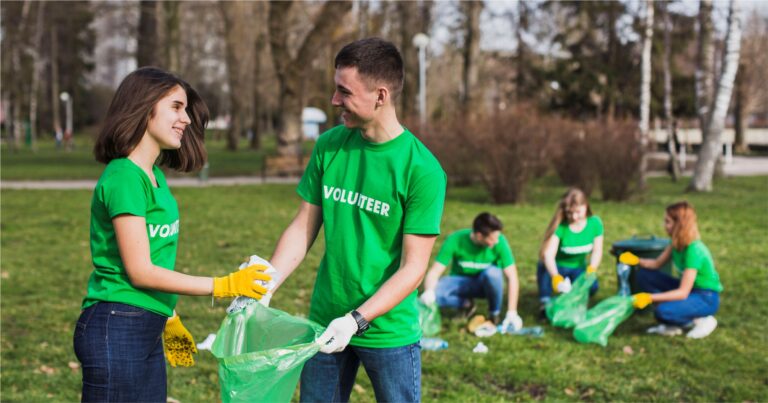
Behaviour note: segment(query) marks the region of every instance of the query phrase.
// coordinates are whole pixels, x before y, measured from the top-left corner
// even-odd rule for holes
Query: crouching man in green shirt
[[[503,295],[503,278],[505,274],[508,281],[508,308],[503,325],[514,330],[522,329],[522,320],[517,312],[519,285],[515,261],[508,242],[501,232],[503,228],[501,221],[489,213],[485,212],[478,215],[474,220],[472,228],[459,230],[448,236],[427,275],[421,300],[428,305],[436,301],[440,307],[464,308],[474,312],[474,298],[487,298],[489,308],[489,316],[494,323],[499,324]],[[440,278],[448,266],[452,267],[449,276]]]
[[[276,270],[277,288],[300,265],[323,225],[326,249],[320,264],[311,301],[309,318],[328,328],[317,340],[322,351],[307,362],[301,376],[300,401],[348,401],[359,365],[363,365],[370,378],[377,401],[408,402],[419,401],[421,390],[420,331],[416,290],[426,271],[431,250],[438,235],[443,208],[447,178],[438,161],[416,137],[399,123],[394,104],[403,87],[403,61],[395,45],[377,38],[368,38],[348,44],[335,57],[335,91],[331,102],[342,111],[343,124],[320,135],[297,191],[302,200],[297,214],[279,240],[271,261]]]

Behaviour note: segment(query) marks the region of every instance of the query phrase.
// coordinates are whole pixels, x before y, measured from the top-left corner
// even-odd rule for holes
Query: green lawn
[[[423,400],[430,401],[584,400],[615,401],[768,401],[768,247],[768,177],[751,177],[717,181],[714,193],[685,195],[681,191],[685,184],[673,184],[667,179],[652,179],[647,194],[625,203],[593,202],[592,208],[605,222],[607,245],[633,235],[662,234],[663,207],[685,197],[697,207],[703,239],[711,248],[724,285],[718,330],[702,341],[646,335],[643,330],[654,323],[652,315],[636,314],[618,328],[606,348],[575,343],[570,331],[544,326],[546,334],[541,338],[498,335],[482,340],[491,350],[486,356],[470,352],[479,339],[461,329],[463,324],[455,319],[444,322],[442,336],[451,344],[448,350],[423,353]],[[2,401],[77,401],[81,372],[68,366],[77,361],[72,350],[72,332],[89,274],[88,222],[90,191],[2,190]],[[253,253],[268,256],[282,230],[295,213],[298,202],[293,186],[268,185],[258,186],[174,189],[183,216],[178,271],[215,276],[231,272],[244,257]],[[484,192],[477,189],[450,189],[442,226],[443,234],[468,226],[476,213],[486,210],[501,216],[521,273],[521,313],[527,325],[536,325],[535,267],[538,243],[563,188],[547,179],[531,185],[527,204],[497,206],[489,204]],[[200,353],[195,368],[169,368],[169,395],[184,402],[209,402],[219,399],[217,363],[209,352]],[[272,306],[294,314],[306,314],[316,267],[324,246],[321,238],[297,272],[273,299]],[[178,309],[187,327],[199,341],[217,330],[229,302],[219,301],[212,307],[210,298],[181,297]],[[616,289],[613,259],[607,252],[599,272],[600,290],[592,304],[613,294]],[[373,392],[362,370],[352,397],[354,401],[374,401]],[[3,153],[3,180],[7,164]]]
[[[57,149],[53,140],[45,139],[39,142],[37,151],[33,152],[25,147],[12,153],[4,141],[0,148],[1,162],[0,180],[13,180],[98,179],[104,167],[93,158],[91,134],[79,133],[76,137],[76,145],[72,151]],[[222,134],[208,131],[206,145],[209,155],[209,173],[210,177],[245,176],[261,175],[264,156],[275,152],[275,136],[264,136],[261,150],[251,150],[245,139],[241,140],[238,151],[226,151],[226,144]],[[307,155],[311,152],[314,142],[306,141],[304,149]],[[178,176],[182,175],[172,171],[166,171],[169,176]],[[197,175],[192,173],[187,175]]]

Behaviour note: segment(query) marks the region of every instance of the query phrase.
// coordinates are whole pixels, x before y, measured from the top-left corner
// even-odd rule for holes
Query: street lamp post
[[[420,122],[423,127],[426,123],[426,48],[430,41],[430,37],[423,33],[417,33],[413,38],[413,44],[419,49],[419,104]]]

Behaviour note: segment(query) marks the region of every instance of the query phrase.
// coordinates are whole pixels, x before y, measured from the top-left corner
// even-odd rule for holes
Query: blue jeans
[[[543,262],[539,261],[537,265],[537,282],[540,302],[546,303],[550,300],[553,293],[552,284],[552,279]],[[571,268],[558,266],[557,269],[559,274],[566,278],[569,278],[573,282],[574,281],[585,272],[585,268]],[[598,281],[596,280],[589,290],[590,297],[598,291]]]
[[[693,288],[685,300],[662,302],[656,303],[654,313],[657,320],[662,323],[679,326],[687,326],[691,324],[693,319],[716,314],[719,307],[719,293],[715,291]],[[665,292],[679,288],[681,280],[659,271],[639,268],[635,272],[635,279],[638,289],[643,292],[656,293]]]
[[[76,324],[73,340],[75,354],[80,362],[83,374],[82,387],[82,402],[166,402],[166,368],[163,349],[162,334],[167,318],[138,307],[119,303],[110,303],[100,302],[83,310]]]
[[[502,270],[495,266],[490,266],[475,276],[450,275],[442,277],[438,283],[436,291],[436,299],[438,306],[443,307],[460,308],[464,306],[466,300],[474,298],[487,298],[489,307],[489,314],[496,315],[500,313],[502,304],[504,283]]]
[[[407,346],[392,348],[366,348],[348,345],[344,351],[332,354],[318,353],[305,364],[301,375],[300,402],[348,402],[360,363],[362,363],[371,381],[377,402],[420,402],[421,388],[421,346],[416,343]]]

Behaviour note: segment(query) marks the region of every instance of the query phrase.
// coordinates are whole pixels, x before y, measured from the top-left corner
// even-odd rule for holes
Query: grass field
[[[461,329],[464,325],[457,319],[446,321],[441,336],[451,344],[448,350],[423,353],[423,400],[428,401],[588,400],[598,401],[768,401],[768,247],[768,177],[752,177],[717,181],[713,194],[682,194],[683,184],[673,184],[667,179],[653,179],[646,194],[624,204],[593,201],[592,210],[602,218],[606,227],[606,245],[633,235],[662,234],[663,206],[685,197],[697,207],[703,239],[712,251],[725,288],[718,318],[720,326],[710,337],[700,340],[645,335],[643,330],[654,323],[652,315],[636,314],[618,328],[606,348],[575,343],[570,331],[545,326],[543,338],[498,335],[482,340],[491,350],[486,356],[470,352],[479,339]],[[72,348],[72,332],[91,269],[88,241],[90,191],[2,190],[2,401],[78,401],[81,375]],[[234,269],[243,257],[255,253],[268,257],[281,231],[294,214],[298,201],[293,186],[266,185],[262,186],[174,189],[182,214],[180,250],[176,270],[203,275],[222,275]],[[527,326],[536,325],[535,263],[539,239],[563,188],[547,178],[530,186],[527,204],[497,206],[489,204],[484,191],[473,188],[450,189],[442,226],[443,234],[468,226],[479,211],[490,211],[501,217],[519,266],[521,279],[521,314]],[[193,368],[169,368],[169,396],[184,402],[207,402],[219,400],[217,362],[209,352],[200,353]],[[272,306],[296,314],[306,314],[316,267],[324,247],[320,238],[301,267],[273,299]],[[212,307],[210,298],[181,297],[177,310],[198,342],[219,328],[228,301],[218,301]],[[600,290],[592,304],[616,292],[613,257],[606,253],[599,271]],[[351,399],[364,402],[375,400],[366,375],[361,371]],[[8,165],[3,154],[3,180]]]
[[[104,167],[93,158],[91,134],[83,132],[76,136],[76,146],[70,151],[57,149],[53,140],[47,139],[38,142],[37,152],[33,152],[26,147],[14,152],[10,150],[5,142],[0,146],[1,158],[0,180],[40,180],[97,179]],[[209,131],[206,136],[206,148],[208,152],[209,176],[216,177],[261,175],[264,157],[275,151],[275,136],[264,136],[261,150],[250,149],[245,139],[241,140],[238,151],[233,152],[225,150],[226,144],[222,134]],[[306,155],[310,154],[314,142],[307,141],[304,148]],[[169,176],[197,175],[196,173],[180,174],[174,171],[165,171]]]

